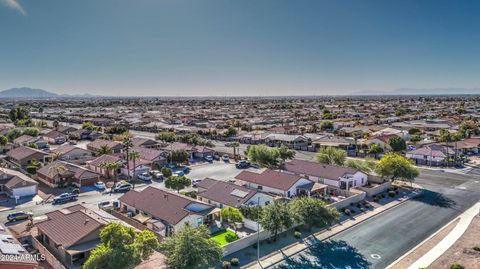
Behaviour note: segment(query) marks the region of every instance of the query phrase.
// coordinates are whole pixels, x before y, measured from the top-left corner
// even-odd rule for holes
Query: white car
[[[201,179],[193,179],[192,181],[192,185],[193,187],[197,187],[197,185],[203,180]]]
[[[104,182],[102,182],[98,181],[100,182],[95,182],[94,185],[97,189],[106,189],[106,186]]]
[[[147,172],[140,174],[137,176],[140,180],[146,181],[150,181],[152,180],[152,176]]]
[[[226,154],[222,156],[222,160],[225,162],[229,162],[229,156]]]

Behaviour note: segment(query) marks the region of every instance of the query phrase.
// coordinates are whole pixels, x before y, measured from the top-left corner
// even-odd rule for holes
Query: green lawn
[[[211,238],[213,240],[220,244],[222,246],[223,246],[238,239],[238,237],[234,232],[229,230],[225,230],[212,235]]]

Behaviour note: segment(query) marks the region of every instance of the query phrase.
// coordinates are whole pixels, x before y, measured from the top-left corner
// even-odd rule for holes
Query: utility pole
[[[260,262],[260,254],[259,245],[260,247],[259,241],[260,229],[259,225],[260,217],[258,214],[257,219],[257,260],[259,264],[260,265],[261,265]],[[256,198],[258,199],[257,206],[260,206],[260,197]]]

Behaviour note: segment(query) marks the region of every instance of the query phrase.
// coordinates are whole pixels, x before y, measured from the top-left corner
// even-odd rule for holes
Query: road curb
[[[367,218],[357,222],[348,227],[344,229],[334,233],[321,240],[317,239],[317,235],[318,237],[320,232],[321,233],[328,231],[328,229],[320,231],[305,238],[304,240],[312,236],[316,241],[322,241],[327,240],[334,236],[346,231],[368,220],[392,209],[397,207],[407,201],[420,195],[422,192],[420,189],[419,192],[405,199],[400,201],[396,204],[377,213]],[[291,245],[284,248],[280,249],[275,252],[265,256],[263,260],[267,259],[279,253],[276,252],[282,253],[286,251],[283,251],[293,247],[296,243]],[[260,260],[260,268],[270,268],[275,265],[285,260],[285,258],[281,260],[265,266],[262,265]],[[257,260],[252,262],[240,268],[245,268],[249,269],[259,263]],[[309,248],[311,245],[303,248],[288,255],[290,256],[295,255]],[[342,223],[334,225],[329,229],[342,225]]]

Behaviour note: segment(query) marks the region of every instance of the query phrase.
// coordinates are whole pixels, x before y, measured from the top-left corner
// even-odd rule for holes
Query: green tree
[[[112,173],[115,178],[115,171],[119,169],[124,166],[121,163],[113,161],[106,161],[100,165],[101,167],[107,170],[107,177],[110,178]]]
[[[415,144],[421,141],[422,140],[421,136],[416,134],[417,135],[413,135],[410,140],[413,144]]]
[[[368,150],[368,154],[373,155],[375,156],[375,160],[377,158],[378,154],[383,153],[384,151],[384,150],[380,145],[373,143],[375,144],[371,144],[369,149]]]
[[[320,150],[316,155],[316,161],[320,163],[334,165],[342,166],[346,160],[347,154],[345,150],[339,149],[332,147],[324,147],[320,149]]]
[[[383,177],[389,178],[393,181],[397,180],[413,182],[419,174],[418,168],[415,168],[411,161],[405,157],[399,154],[395,153],[388,153],[380,159],[377,165],[376,170],[377,174]]]
[[[96,129],[96,127],[93,123],[89,121],[85,121],[84,123],[83,121],[82,128],[83,129],[84,129],[92,131]]]
[[[184,163],[188,162],[188,159],[189,155],[187,151],[183,150],[173,150],[175,151],[171,151],[171,162],[174,163],[178,164],[180,163]]]
[[[295,197],[291,202],[291,209],[294,214],[294,218],[297,222],[305,224],[308,229],[314,226],[319,226],[330,225],[334,223],[338,219],[340,215],[338,211],[334,208],[330,208],[326,207],[326,203],[318,199],[310,197]]]
[[[22,131],[19,129],[15,128],[11,130],[7,133],[8,140],[12,142],[14,141],[12,140],[14,140],[22,135]]]
[[[128,132],[126,132],[123,137],[122,140],[122,144],[124,151],[125,149],[127,165],[128,176],[130,179],[130,161],[129,163],[130,157],[130,148],[134,147],[133,146],[133,143],[130,136]]]
[[[277,149],[279,157],[282,163],[283,163],[288,159],[293,159],[296,153],[296,151],[286,148],[288,147],[282,146],[281,147]]]
[[[233,155],[235,160],[239,159],[238,158],[238,150],[240,146],[240,143],[235,141],[236,142],[232,142],[226,143],[227,148],[228,147],[232,147],[233,151]]]
[[[16,123],[19,121],[24,121],[30,119],[30,117],[28,109],[24,107],[18,107],[11,109],[9,112],[9,116],[10,120],[14,123]]]
[[[56,120],[54,120],[52,124],[55,129],[58,129],[59,125],[59,122]]]
[[[293,217],[289,207],[287,203],[281,201],[275,200],[274,202],[269,204],[263,208],[263,212],[260,221],[261,226],[266,230],[272,234],[275,241],[277,241],[278,233],[293,226]]]
[[[346,161],[344,165],[347,167],[355,169],[363,172],[368,174],[374,171],[376,167],[376,161],[373,159],[369,158],[365,158],[365,160],[356,160],[350,159]]]
[[[158,240],[154,233],[147,229],[137,234],[133,228],[125,226],[117,222],[110,222],[101,230],[100,235],[101,243],[92,250],[91,254],[83,266],[84,269],[95,269],[99,268],[108,269],[124,269],[133,267],[146,260],[152,255],[154,251],[160,247]]]
[[[421,134],[421,130],[417,128],[410,128],[408,131],[409,134],[412,135]]]
[[[135,170],[136,172],[136,159],[137,161],[140,157],[140,154],[138,152],[134,151],[133,151],[129,153],[129,159],[132,160],[133,166],[133,177],[137,176],[136,175]],[[130,173],[130,170],[128,170],[129,172],[127,173]]]
[[[213,267],[220,261],[223,253],[223,250],[218,243],[210,239],[210,231],[203,225],[197,228],[194,228],[189,225],[185,225],[183,229],[170,236],[165,238],[161,243],[161,247],[166,257],[166,261],[168,268],[175,269],[199,269]]]
[[[224,132],[224,136],[229,137],[231,137],[237,135],[237,131],[233,126],[229,126],[227,130]]]
[[[162,175],[166,178],[171,177],[172,175],[172,170],[170,168],[166,167],[162,167],[161,170]]]
[[[169,176],[165,181],[165,186],[168,188],[176,190],[178,192],[182,189],[190,186],[192,181],[184,176]]]
[[[34,137],[38,136],[39,134],[39,129],[35,128],[26,128],[22,130],[22,135],[28,135]]]
[[[263,166],[273,166],[277,165],[279,157],[279,153],[277,148],[272,148],[265,145],[250,145],[247,149],[247,155],[250,160]]]
[[[165,142],[172,142],[176,141],[176,136],[174,132],[160,132],[155,138],[158,140]]]
[[[0,135],[0,146],[5,146],[8,142],[8,138],[6,136],[2,135]]]
[[[221,217],[223,221],[234,227],[235,233],[237,229],[235,223],[239,223],[243,221],[244,217],[240,211],[236,208],[230,207],[225,207],[221,209]]]
[[[103,145],[101,145],[98,150],[97,153],[98,156],[109,154],[112,152],[109,146],[105,144]]]
[[[406,150],[406,143],[404,139],[400,137],[396,136],[394,136],[389,140],[389,144],[393,151],[398,152],[405,150]]]
[[[333,130],[334,126],[333,122],[328,120],[325,120],[320,123],[320,128],[322,131],[329,130]]]

